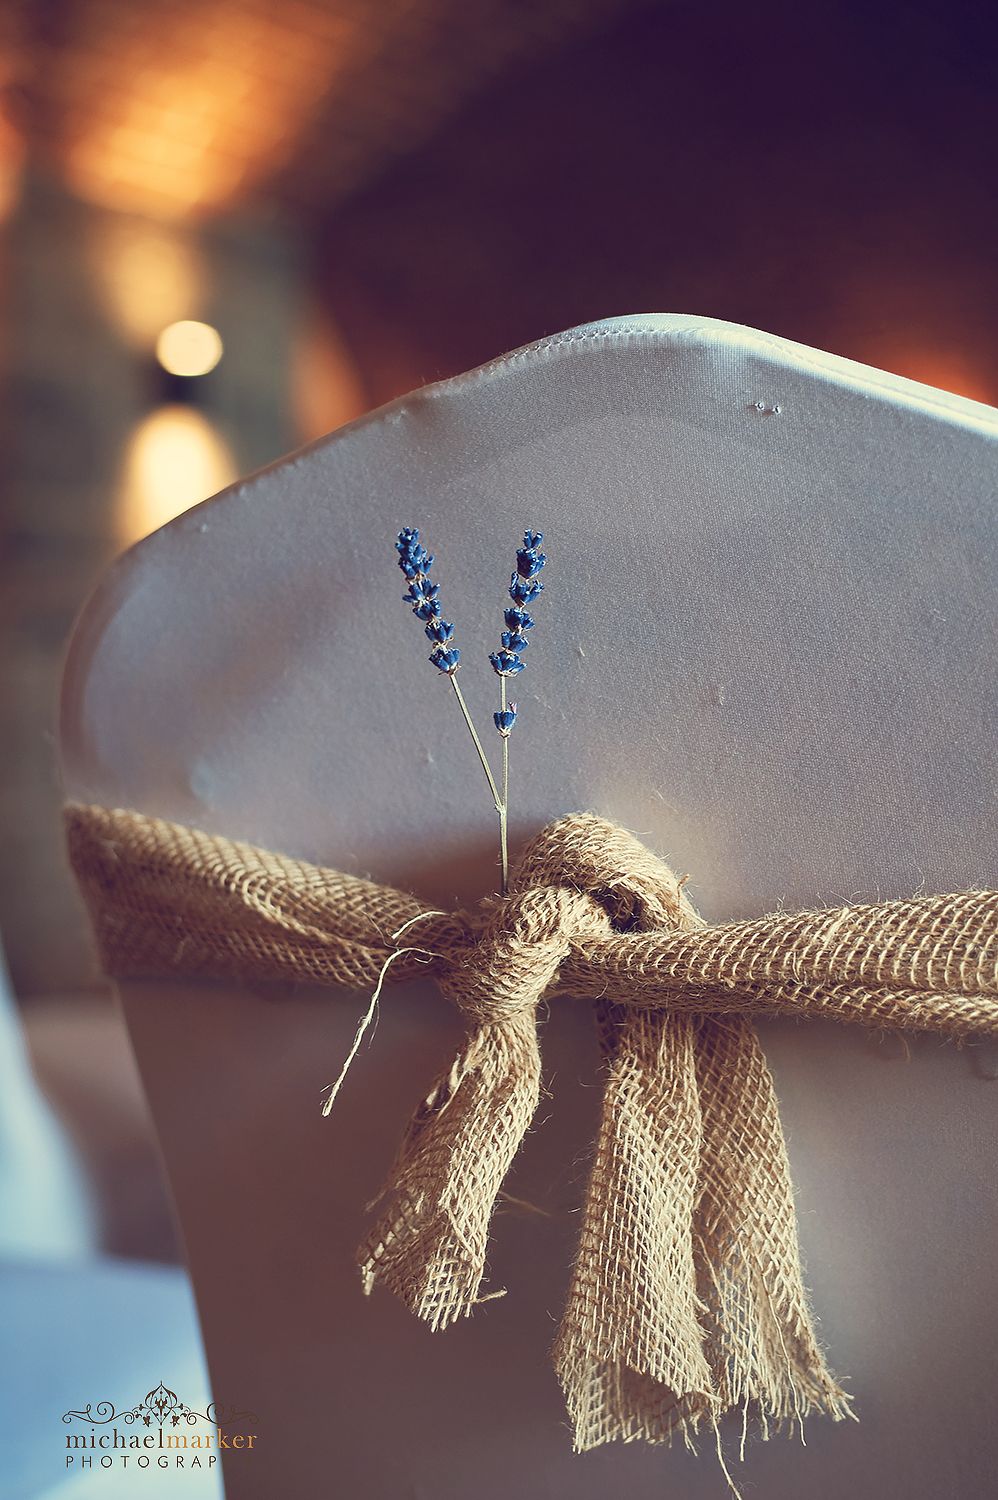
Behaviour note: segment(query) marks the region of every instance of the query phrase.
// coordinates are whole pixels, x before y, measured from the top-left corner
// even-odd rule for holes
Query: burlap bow
[[[565,993],[594,1000],[605,1057],[606,1087],[571,1288],[553,1352],[580,1450],[614,1439],[686,1437],[734,1405],[756,1410],[764,1429],[818,1408],[839,1419],[849,1408],[818,1347],[802,1282],[792,1189],[772,1081],[749,1016],[764,1013],[818,1014],[873,1027],[932,1030],[951,1036],[998,1034],[998,892],[984,891],[765,918],[710,928],[698,918],[673,873],[632,835],[593,815],[563,817],[532,840],[516,868],[508,897],[489,897],[473,912],[433,915],[404,893],[132,812],[70,805],[66,813],[71,860],[90,906],[106,970],[118,977],[178,973],[374,985],[395,953],[389,978],[430,973],[470,1022],[466,1042],[414,1114],[384,1192],[382,1215],[359,1252],[366,1290],[382,1280],[435,1329],[469,1312],[480,1298],[491,1215],[503,1180],[537,1108],[541,1074],[536,1015],[541,1001]],[[420,953],[398,952],[389,935],[418,917]]]

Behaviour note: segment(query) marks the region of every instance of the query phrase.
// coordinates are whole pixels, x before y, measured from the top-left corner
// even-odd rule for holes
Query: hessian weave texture
[[[529,844],[514,871],[508,896],[485,898],[474,911],[429,914],[412,895],[131,811],[69,804],[65,814],[71,861],[90,910],[106,971],[116,977],[183,975],[307,981],[371,989],[382,980],[432,976],[469,1023],[465,1043],[416,1109],[379,1202],[380,1216],[358,1253],[366,1291],[381,1281],[436,1330],[469,1313],[481,1296],[491,1215],[503,1180],[536,1111],[542,1078],[536,1014],[541,1001],[563,993],[593,1001],[604,1053],[605,1094],[567,1303],[553,1350],[580,1450],[615,1439],[661,1441],[712,1427],[731,1406],[756,1415],[764,1432],[818,1409],[840,1419],[849,1407],[818,1346],[803,1286],[792,1188],[773,1084],[751,1020],[757,1014],[820,1015],[877,1028],[928,1030],[952,1037],[998,1035],[998,891],[978,891],[767,917],[712,927],[700,921],[674,874],[632,835],[595,815],[575,814],[552,823]],[[395,942],[391,934],[419,917],[409,934]]]

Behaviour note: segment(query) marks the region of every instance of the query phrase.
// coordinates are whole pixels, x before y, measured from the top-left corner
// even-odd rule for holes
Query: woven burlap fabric
[[[764,1431],[819,1409],[838,1419],[849,1409],[818,1347],[803,1287],[790,1173],[772,1082],[750,1018],[767,1012],[825,1016],[878,1028],[923,1029],[951,1036],[998,1035],[998,892],[982,891],[763,918],[711,928],[700,922],[673,872],[629,833],[591,814],[562,818],[533,839],[516,867],[508,896],[487,898],[473,911],[433,914],[405,893],[133,812],[71,804],[65,816],[71,859],[91,912],[106,971],[118,977],[181,974],[363,986],[429,973],[470,1022],[466,1041],[417,1108],[379,1201],[380,1216],[358,1255],[366,1290],[383,1281],[435,1329],[467,1314],[481,1298],[491,1217],[505,1175],[535,1114],[542,1080],[536,1013],[542,1001],[563,993],[594,1000],[604,1054],[606,1087],[572,1279],[553,1353],[580,1449],[614,1439],[689,1437],[734,1405],[756,1414]]]

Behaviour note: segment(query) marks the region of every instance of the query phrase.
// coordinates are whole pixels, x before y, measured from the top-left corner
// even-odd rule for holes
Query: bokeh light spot
[[[159,333],[156,345],[157,359],[166,371],[176,376],[193,377],[205,375],[215,368],[222,356],[223,345],[220,333],[211,325],[195,320],[182,320],[169,325]]]

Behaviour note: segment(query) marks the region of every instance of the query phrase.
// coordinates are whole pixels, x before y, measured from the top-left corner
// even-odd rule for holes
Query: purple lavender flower
[[[510,631],[521,633],[525,632],[533,627],[536,622],[527,610],[519,606],[514,606],[506,609],[504,613],[505,624]]]
[[[412,578],[408,591],[403,597],[403,602],[409,603],[415,606],[435,599],[439,591],[439,585],[418,572]]]
[[[538,579],[525,579],[515,572],[511,577],[509,593],[514,602],[519,605],[529,604],[537,599],[543,590],[543,586]]]
[[[523,672],[525,664],[519,657],[529,644],[527,633],[536,623],[525,606],[537,599],[544,588],[538,577],[547,560],[545,554],[539,550],[544,533],[527,529],[524,533],[522,546],[517,550],[517,571],[511,575],[509,593],[513,604],[504,611],[505,630],[501,634],[502,651],[491,653],[489,659],[495,672],[503,679]],[[494,716],[498,732],[506,739],[516,720],[515,708],[509,719],[504,699],[499,713]]]
[[[434,558],[420,542],[418,529],[405,526],[399,533],[395,544],[400,568],[410,583],[402,602],[410,604],[416,617],[424,622],[426,635],[435,648],[429,659],[441,671],[451,676],[457,670],[460,657],[459,649],[448,645],[454,633],[454,625],[442,619],[441,605],[438,597],[440,585],[428,577]]]
[[[505,650],[496,653],[491,653],[489,659],[495,672],[501,676],[510,676],[515,675],[524,670],[525,665],[515,653]]]
[[[451,675],[458,670],[460,659],[460,649],[454,648],[449,650],[439,646],[428,658],[434,666],[447,675]]]
[[[522,548],[517,553],[517,572],[520,577],[527,579],[535,577],[545,565],[546,557],[544,553],[532,549]]]

